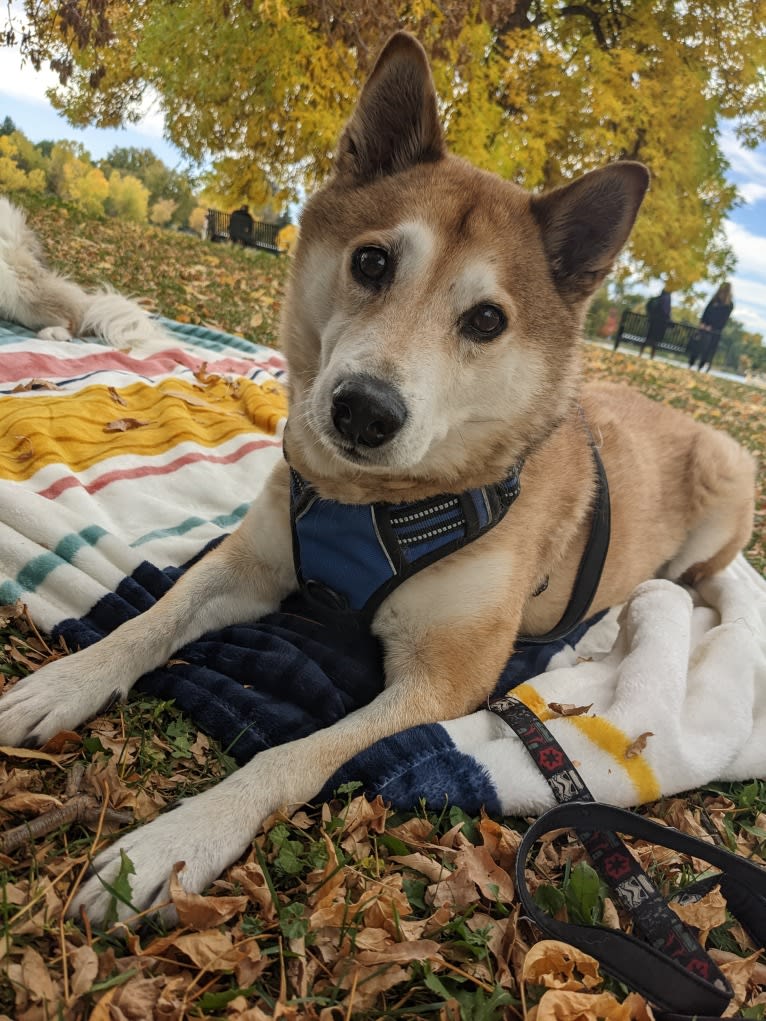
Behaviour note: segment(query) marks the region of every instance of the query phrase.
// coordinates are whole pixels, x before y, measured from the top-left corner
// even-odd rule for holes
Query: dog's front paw
[[[118,840],[94,860],[91,875],[78,892],[70,909],[70,915],[76,919],[83,908],[93,923],[99,925],[115,917],[132,925],[134,916],[142,915],[134,924],[140,924],[149,915],[160,917],[168,926],[176,921],[176,910],[169,902],[169,882],[175,863],[185,862],[178,879],[188,892],[200,893],[246,850],[254,834],[236,818],[222,818],[217,810],[215,788],[208,792],[184,802],[148,824],[140,827]],[[130,889],[129,904],[112,892],[117,876],[127,878]]]
[[[37,335],[39,339],[58,341],[62,342],[72,340],[72,334],[68,329],[58,326],[52,326],[41,329]]]
[[[43,744],[61,730],[72,730],[124,695],[127,688],[116,683],[112,684],[103,676],[108,667],[94,663],[87,651],[60,659],[42,668],[17,683],[11,691],[0,700],[0,745],[33,747]]]

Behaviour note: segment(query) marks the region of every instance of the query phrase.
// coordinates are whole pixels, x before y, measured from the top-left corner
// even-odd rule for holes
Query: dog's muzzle
[[[401,429],[407,417],[407,409],[396,387],[389,383],[371,376],[358,375],[340,382],[333,391],[331,417],[336,432],[356,447],[377,448],[390,441]]]

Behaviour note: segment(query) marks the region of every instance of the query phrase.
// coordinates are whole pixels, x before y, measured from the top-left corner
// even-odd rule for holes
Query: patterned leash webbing
[[[700,893],[719,883],[730,908],[761,945],[766,937],[766,871],[730,853],[632,813],[596,802],[568,756],[538,717],[515,697],[495,699],[489,706],[516,733],[549,785],[558,804],[538,820],[525,835],[517,857],[516,880],[523,907],[544,932],[591,952],[606,969],[657,1005],[675,1013],[664,1017],[719,1016],[732,998],[732,988],[692,932],[671,909],[614,829],[700,857],[723,870],[721,875],[688,887],[686,892]],[[538,908],[526,887],[525,864],[536,839],[557,828],[573,828],[579,835],[595,867],[625,909],[631,914],[642,941],[620,931],[559,922]]]

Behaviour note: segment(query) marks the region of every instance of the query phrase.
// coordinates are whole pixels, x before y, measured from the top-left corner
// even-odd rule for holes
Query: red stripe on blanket
[[[133,356],[117,350],[108,349],[102,353],[70,358],[61,358],[51,355],[27,351],[19,351],[0,354],[0,378],[5,382],[13,382],[31,377],[40,378],[69,378],[95,371],[105,371],[123,369],[142,375],[155,375],[172,372],[178,364],[195,371],[205,359],[201,353],[199,357],[180,349],[168,349],[143,358]],[[227,357],[215,361],[215,353],[210,351],[210,358],[207,362],[207,372],[231,372],[244,375],[253,370],[254,361]],[[261,368],[281,370],[285,368],[285,360],[275,353],[266,359],[258,358],[257,363]]]
[[[114,482],[156,476],[169,475],[190,464],[202,461],[213,464],[233,464],[248,454],[262,448],[281,444],[281,438],[276,437],[248,443],[227,455],[214,455],[198,452],[187,454],[163,465],[146,465],[130,469],[116,470],[105,473],[85,485],[76,476],[66,475],[37,494],[43,497],[53,500],[69,489],[79,487],[91,494],[98,492]]]

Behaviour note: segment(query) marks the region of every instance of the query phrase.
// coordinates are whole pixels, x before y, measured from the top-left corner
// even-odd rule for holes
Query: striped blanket
[[[87,343],[58,344],[37,339],[16,325],[0,322],[0,605],[23,600],[37,625],[77,648],[95,641],[160,597],[192,561],[236,526],[277,458],[286,409],[283,387],[284,361],[277,352],[207,329],[166,322],[170,341],[139,350],[118,351]],[[507,663],[496,693],[512,690],[545,719],[598,798],[626,807],[716,780],[766,776],[766,584],[741,559],[695,592],[653,580],[640,586],[627,604],[578,629],[566,642],[520,651]],[[379,647],[369,636],[333,636],[287,603],[279,612],[249,626],[224,629],[180,650],[170,665],[141,679],[140,688],[176,703],[241,763],[260,750],[328,725],[373,698],[383,684]],[[449,723],[417,727],[378,743],[348,763],[327,787],[354,779],[398,806],[458,804],[470,812],[532,813],[551,805],[550,791],[524,750],[500,719],[483,710]]]

